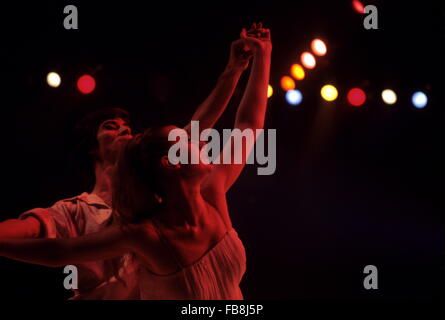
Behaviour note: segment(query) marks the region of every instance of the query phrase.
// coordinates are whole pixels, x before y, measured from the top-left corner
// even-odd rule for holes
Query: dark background
[[[255,166],[248,166],[228,196],[234,224],[247,250],[247,271],[241,287],[247,299],[427,299],[443,296],[444,219],[444,133],[445,123],[443,77],[444,9],[435,1],[371,1],[379,10],[379,30],[364,30],[363,17],[352,9],[351,1],[242,2],[212,1],[206,4],[162,2],[127,2],[33,4],[2,5],[0,23],[3,190],[0,219],[14,218],[30,208],[51,206],[55,201],[88,191],[69,166],[68,156],[74,145],[72,129],[76,121],[88,111],[105,106],[116,106],[128,109],[133,115],[136,127],[142,128],[161,120],[183,125],[189,120],[195,108],[211,90],[228,59],[230,43],[238,37],[241,28],[260,20],[271,29],[273,42],[271,81],[275,91],[269,102],[266,128],[277,128],[277,170],[273,176],[257,176]],[[63,271],[0,259],[0,285],[2,298],[63,300],[71,295],[63,287]],[[327,56],[317,59],[318,64],[298,86],[304,96],[303,103],[295,108],[286,103],[279,81],[315,37],[324,38],[328,47]],[[247,79],[244,75],[227,111],[217,128],[230,128]],[[82,95],[75,88],[76,79],[85,72],[95,75],[97,88],[91,95]],[[379,271],[379,290],[367,291],[362,286],[365,265],[376,265]],[[346,91],[357,85],[366,91],[368,99],[363,107],[353,108],[346,103]],[[79,30],[64,30],[63,6],[75,4],[79,11]],[[340,95],[334,103],[323,102],[319,94],[320,87],[328,82],[337,85]],[[419,111],[411,105],[411,93],[421,89],[429,95],[429,105]],[[388,86],[398,93],[398,102],[391,107],[382,103],[379,93]],[[45,84],[48,71],[61,73],[62,85],[55,89]]]

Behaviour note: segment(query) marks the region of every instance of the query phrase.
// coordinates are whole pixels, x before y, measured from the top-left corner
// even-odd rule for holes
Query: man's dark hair
[[[114,107],[103,108],[89,113],[76,124],[75,129],[75,134],[77,143],[71,155],[71,166],[74,167],[82,179],[84,186],[82,187],[91,188],[94,184],[94,165],[95,159],[93,154],[98,148],[97,134],[100,124],[107,120],[119,118],[130,124],[129,112],[123,109]]]

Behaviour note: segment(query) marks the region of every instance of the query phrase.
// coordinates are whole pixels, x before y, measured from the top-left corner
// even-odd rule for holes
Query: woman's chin
[[[210,173],[213,169],[214,165],[212,164],[203,164],[203,167],[206,173]]]
[[[209,174],[212,170],[214,165],[213,164],[209,164],[199,163],[200,164],[193,165],[193,175],[198,176],[205,176]]]

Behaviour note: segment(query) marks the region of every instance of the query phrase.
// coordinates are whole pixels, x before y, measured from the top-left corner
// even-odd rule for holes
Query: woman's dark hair
[[[71,167],[74,167],[76,172],[83,179],[83,187],[87,189],[91,188],[94,184],[94,167],[95,159],[93,154],[98,148],[97,134],[100,124],[107,120],[120,118],[129,124],[130,121],[129,112],[121,108],[111,107],[109,108],[103,108],[89,113],[76,124],[75,129],[75,138],[77,143],[70,156]]]
[[[118,160],[113,176],[112,183],[113,188],[112,199],[112,205],[115,219],[122,224],[137,223],[153,215],[161,206],[159,199],[163,199],[164,191],[161,182],[163,178],[160,158],[167,154],[171,145],[166,136],[160,132],[166,126],[149,128],[127,142],[121,151]]]
[[[152,216],[159,210],[162,205],[158,200],[163,194],[161,183],[162,176],[160,158],[168,153],[170,145],[167,138],[161,134],[161,130],[164,126],[149,128],[142,133],[138,134],[132,139],[127,141],[119,154],[117,163],[112,178],[112,219],[110,219],[110,225],[118,225],[125,233],[129,223],[138,223]],[[108,277],[114,276],[125,284],[120,275],[120,271],[124,264],[123,256],[104,261],[106,267],[105,270]],[[136,263],[134,252],[130,253],[128,257],[130,264]]]

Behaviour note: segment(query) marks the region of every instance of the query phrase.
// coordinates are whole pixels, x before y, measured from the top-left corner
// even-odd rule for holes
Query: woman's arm
[[[132,244],[129,237],[129,232],[125,232],[118,226],[111,226],[99,232],[76,238],[60,239],[0,239],[0,255],[9,258],[29,263],[38,264],[51,267],[55,267],[87,261],[102,260],[120,256],[128,252],[132,251]]]
[[[253,53],[253,63],[246,89],[237,111],[234,127],[242,131],[246,129],[251,129],[255,134],[255,130],[263,128],[267,103],[267,91],[269,80],[272,48],[269,29],[263,29],[260,23],[259,27],[254,26],[248,33],[243,29],[241,36],[249,47]],[[215,165],[211,175],[208,180],[208,185],[212,185],[225,193],[229,189],[239,176],[245,165],[248,156],[252,150],[253,144],[245,149],[242,142],[239,149],[231,151],[232,157],[236,153],[243,155],[241,164],[233,164],[233,159],[231,159],[230,164],[223,164]],[[231,145],[227,142],[225,148]],[[254,141],[257,136],[254,134]]]
[[[202,130],[213,127],[227,106],[231,98],[242,73],[248,66],[252,54],[246,47],[243,39],[239,39],[231,43],[230,58],[225,70],[219,78],[217,84],[213,90],[203,103],[201,103],[192,117],[191,121],[199,121],[200,130]],[[190,134],[191,129],[191,125],[189,124],[183,128]]]

